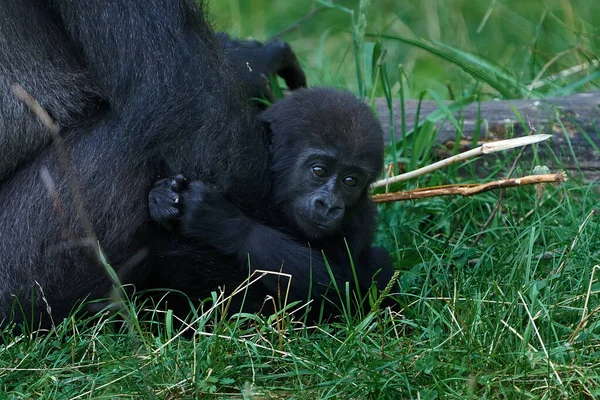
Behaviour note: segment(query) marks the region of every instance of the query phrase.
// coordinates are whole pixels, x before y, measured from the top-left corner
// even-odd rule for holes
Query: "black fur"
[[[228,62],[232,69],[245,83],[250,97],[259,98],[263,96],[272,103],[276,101],[267,75],[275,72],[285,80],[288,88],[294,90],[306,86],[306,78],[289,44],[280,39],[273,39],[265,43],[254,40],[243,41],[230,38],[227,34],[219,33],[218,37],[224,48]]]
[[[163,64],[175,62],[164,50],[166,42],[144,43],[141,34],[132,35],[122,45],[122,37],[128,29],[125,19],[147,15],[151,20],[146,28],[151,29],[151,23],[161,24],[163,16],[136,8],[151,7],[152,3],[134,2],[130,5],[108,4],[88,7],[86,2],[81,2],[79,11],[56,0],[44,4],[35,0],[9,0],[0,3],[0,111],[0,182],[12,174],[19,166],[33,159],[51,143],[51,136],[34,115],[14,95],[12,85],[18,84],[34,97],[65,132],[87,119],[92,118],[107,107],[109,101],[112,110],[122,109],[123,105],[119,103],[125,97],[131,98],[131,93],[114,94],[114,91],[137,90],[142,97],[148,88],[140,83],[145,79],[150,85],[161,86],[169,82],[160,80],[160,70],[171,67],[150,65],[158,61]],[[306,86],[306,78],[288,44],[278,39],[263,43],[253,40],[246,41],[233,39],[221,32],[217,36],[230,70],[241,82],[241,88],[250,97],[265,97],[273,101],[274,97],[267,78],[269,74],[282,76],[291,90]],[[102,30],[103,23],[96,24],[98,15],[104,7],[122,7],[124,14],[116,21],[117,32],[107,33],[108,37],[95,43],[94,28]],[[121,64],[118,57],[131,57],[137,69],[150,68],[143,73]],[[121,53],[113,63],[102,64],[98,59],[113,53]],[[186,10],[174,16],[184,22]],[[204,28],[194,33],[201,35],[209,30]],[[189,68],[208,66],[202,63]],[[93,35],[87,42],[86,35]],[[87,68],[91,60],[92,70]],[[144,52],[155,52],[146,56]],[[108,13],[105,18],[113,18]]]
[[[232,254],[211,248],[199,252],[197,244],[174,238],[151,223],[147,200],[154,181],[180,173],[192,180],[201,180],[228,202],[241,217],[255,216],[270,224],[275,213],[264,205],[271,205],[271,172],[266,161],[269,157],[270,134],[248,102],[253,85],[240,82],[211,27],[205,21],[202,10],[185,0],[113,0],[102,2],[11,0],[0,3],[0,91],[0,147],[4,153],[0,165],[0,218],[0,320],[32,324],[31,328],[49,325],[48,308],[55,322],[59,322],[79,300],[107,297],[112,285],[99,256],[98,246],[124,283],[147,288],[150,268],[163,267],[168,279],[152,283],[177,288],[189,286],[190,294],[224,283],[230,285],[243,278],[237,263],[234,275],[230,270]],[[61,126],[61,143],[48,148],[51,138],[26,108],[16,101],[9,89],[16,82],[30,92]],[[201,265],[210,276],[204,281],[195,280]],[[288,246],[293,256],[306,246]],[[65,147],[66,158],[55,149]],[[149,251],[149,260],[138,257]]]
[[[68,37],[62,29],[59,22],[49,16],[49,9],[38,1],[23,1],[14,0],[0,2],[0,71],[0,171],[0,181],[12,173],[18,166],[31,159],[50,143],[51,137],[49,133],[26,107],[16,99],[12,91],[12,85],[17,83],[34,96],[60,126],[69,127],[89,113],[90,106],[102,102],[99,92],[88,75],[83,62],[73,50]]]
[[[63,126],[61,133],[68,158],[61,160],[52,146],[34,158],[22,153],[5,171],[21,167],[0,183],[0,320],[31,321],[48,326],[47,302],[55,321],[60,321],[78,300],[105,297],[110,291],[111,283],[98,256],[98,243],[123,282],[142,287],[147,273],[145,264],[130,265],[140,251],[147,248],[149,227],[148,192],[156,180],[180,172],[193,179],[202,179],[232,199],[243,210],[257,210],[267,194],[263,189],[269,186],[269,172],[265,165],[254,163],[255,158],[267,156],[267,136],[240,85],[229,69],[220,44],[201,13],[191,2],[170,0],[118,1],[95,2],[15,0],[0,4],[0,40],[12,41],[1,51],[2,91],[3,140],[16,134],[14,143],[44,131],[32,116],[21,126],[16,122],[28,112],[12,98],[8,85],[21,82]],[[102,101],[86,100],[101,92]],[[91,230],[86,228],[85,220],[90,220]],[[78,191],[81,195],[80,205],[76,200]]]
[[[282,299],[287,296],[289,301],[315,300],[317,314],[323,304],[328,316],[339,311],[339,295],[334,292],[322,303],[322,296],[333,283],[343,293],[348,281],[353,294],[357,292],[349,254],[354,258],[359,291],[364,295],[374,281],[382,290],[392,278],[393,268],[389,256],[381,249],[370,247],[376,222],[376,209],[369,196],[369,186],[380,173],[383,163],[383,135],[379,124],[367,106],[348,93],[327,89],[309,89],[295,92],[291,97],[270,107],[260,118],[269,126],[272,143],[270,157],[256,158],[255,163],[268,165],[272,175],[272,184],[268,202],[258,215],[250,216],[242,212],[212,185],[199,181],[184,185],[180,179],[160,181],[150,193],[151,211],[158,223],[167,220],[179,223],[178,230],[182,234],[175,253],[188,254],[193,263],[183,261],[173,268],[169,255],[159,259],[155,270],[157,282],[176,282],[175,287],[188,294],[202,298],[221,285],[230,294],[252,271],[265,270],[273,272],[248,289],[243,310],[253,312],[259,310],[266,294]],[[239,312],[244,295],[237,295],[231,310]],[[173,278],[182,267],[187,271],[180,276],[192,281]],[[290,289],[287,293],[288,279],[279,272],[292,275]],[[205,282],[207,285],[193,287],[189,282]],[[326,265],[323,255],[327,257],[330,269]],[[179,210],[179,219],[172,218]]]

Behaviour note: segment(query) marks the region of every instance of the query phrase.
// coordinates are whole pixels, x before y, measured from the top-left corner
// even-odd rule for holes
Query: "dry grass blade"
[[[383,179],[376,182],[371,187],[376,188],[403,181],[415,178],[419,176],[424,175],[445,167],[451,164],[486,154],[490,154],[495,152],[524,146],[548,140],[553,135],[543,134],[538,134],[488,143],[478,147],[445,159],[426,166],[422,168],[392,177]]]

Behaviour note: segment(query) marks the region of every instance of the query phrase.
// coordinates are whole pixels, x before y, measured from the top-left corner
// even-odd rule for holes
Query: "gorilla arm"
[[[259,222],[245,214],[202,181],[193,181],[185,190],[181,190],[181,178],[158,181],[150,195],[150,212],[152,219],[159,222],[174,221],[174,215],[181,215],[177,221],[181,234],[199,245],[212,246],[218,253],[232,255],[237,261],[240,274],[246,274],[248,262],[252,271],[259,270],[271,271],[275,273],[263,277],[262,281],[271,294],[285,292],[287,284],[278,273],[292,274],[288,298],[292,301],[320,298],[332,283],[342,292],[346,281],[351,281],[350,288],[355,288],[351,264],[343,238],[338,238],[325,245],[322,249],[312,248],[289,235],[273,227]],[[382,249],[364,247],[359,254],[354,254],[357,264],[356,271],[360,290],[367,290],[373,282],[373,276],[379,269],[383,269],[377,279],[381,283],[377,285],[380,290],[389,282],[394,269],[388,256]],[[338,295],[330,296],[330,300],[335,300]],[[324,252],[328,259],[328,265],[324,259]]]

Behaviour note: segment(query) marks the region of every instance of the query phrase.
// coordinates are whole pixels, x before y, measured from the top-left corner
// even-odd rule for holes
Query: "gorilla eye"
[[[316,166],[312,168],[314,174],[318,177],[325,177],[327,174],[327,172],[325,168],[318,166]]]
[[[347,186],[351,187],[355,187],[356,186],[358,182],[356,178],[351,176],[347,176],[344,180],[344,182]]]

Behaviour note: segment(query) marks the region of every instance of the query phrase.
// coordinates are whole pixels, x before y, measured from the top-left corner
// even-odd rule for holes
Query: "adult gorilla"
[[[150,221],[146,204],[148,191],[158,177],[180,172],[212,182],[222,193],[237,197],[241,208],[248,210],[257,209],[269,180],[265,166],[252,163],[255,157],[266,152],[265,134],[227,65],[221,46],[202,14],[188,2],[171,0],[90,2],[15,0],[0,3],[3,88],[14,81],[22,83],[60,123],[70,127],[62,132],[68,160],[61,159],[53,149],[48,149],[6,179],[0,189],[0,224],[3,230],[0,240],[0,318],[9,317],[14,304],[15,321],[35,319],[45,312],[47,302],[55,319],[61,319],[80,299],[104,297],[110,292],[111,283],[98,256],[98,240],[108,260],[126,283],[141,285],[147,271],[140,265],[130,265],[133,256],[146,247]],[[30,136],[42,131],[35,121],[27,121]],[[3,130],[13,122],[8,113]],[[105,102],[88,101],[93,96],[101,97]],[[11,140],[10,132],[3,132],[3,140]],[[13,105],[15,115],[23,112]]]
[[[112,287],[98,253],[98,243],[123,282],[143,287],[148,274],[147,263],[134,256],[146,248],[153,231],[146,206],[148,192],[156,178],[182,173],[193,180],[202,180],[246,215],[263,216],[270,192],[271,175],[267,164],[254,162],[268,158],[269,135],[257,118],[225,58],[221,45],[204,19],[202,12],[186,1],[163,0],[90,2],[14,0],[0,4],[0,40],[4,41],[1,62],[3,85],[23,79],[33,88],[32,93],[66,129],[61,132],[66,156],[49,148],[30,161],[37,148],[17,162],[29,161],[5,180],[0,188],[0,223],[4,230],[0,240],[0,317],[14,317],[15,322],[49,323],[46,311],[49,307],[55,320],[61,320],[78,300],[106,297]],[[280,244],[293,252],[305,247],[287,239]],[[169,248],[171,237],[159,237],[159,244]],[[42,132],[30,120],[26,132]],[[175,248],[187,267],[193,260],[187,259]],[[0,121],[4,127],[10,126],[10,121]],[[2,140],[12,140],[6,131]],[[278,270],[279,265],[262,267]],[[13,106],[16,115],[23,110]]]

